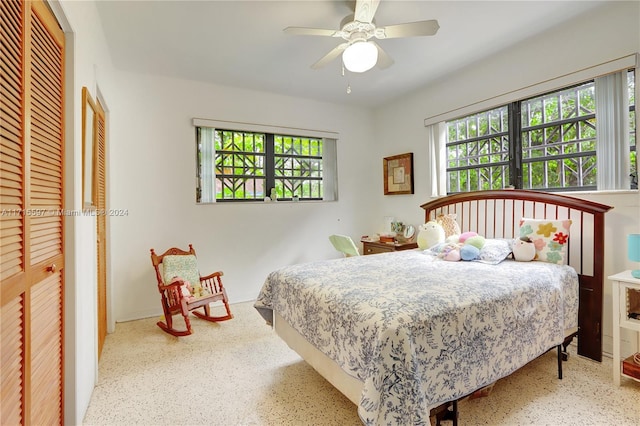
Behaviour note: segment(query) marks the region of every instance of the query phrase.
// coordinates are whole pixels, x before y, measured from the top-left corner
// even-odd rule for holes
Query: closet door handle
[[[56,266],[54,262],[52,265],[51,263],[51,265],[47,267],[47,271],[53,273],[56,271]]]

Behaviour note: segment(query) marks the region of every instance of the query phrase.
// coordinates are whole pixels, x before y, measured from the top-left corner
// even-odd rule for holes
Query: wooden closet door
[[[1,424],[63,424],[63,365],[64,295],[63,216],[61,212],[63,207],[64,97],[64,35],[46,4],[40,1],[2,1],[0,5],[2,37],[7,47],[2,49],[2,93],[0,106],[3,118],[1,122],[0,193],[2,234],[0,238],[1,318],[1,359],[2,365]]]

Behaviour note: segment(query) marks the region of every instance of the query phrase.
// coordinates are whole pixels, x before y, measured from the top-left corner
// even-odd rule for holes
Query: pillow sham
[[[563,265],[567,263],[567,249],[570,233],[571,220],[552,220],[542,219],[522,218],[520,222],[520,238],[528,237],[534,243],[536,250],[536,256],[534,260]]]
[[[504,239],[485,239],[485,243],[479,254],[479,258],[474,260],[475,261],[488,264],[497,265],[507,258],[512,253],[511,241]]]

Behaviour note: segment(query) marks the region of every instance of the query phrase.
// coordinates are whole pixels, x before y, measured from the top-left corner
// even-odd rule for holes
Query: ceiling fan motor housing
[[[357,21],[353,21],[344,25],[341,31],[341,36],[346,40],[351,42],[360,41],[365,41],[373,37],[376,31],[376,26],[372,23],[365,23]]]

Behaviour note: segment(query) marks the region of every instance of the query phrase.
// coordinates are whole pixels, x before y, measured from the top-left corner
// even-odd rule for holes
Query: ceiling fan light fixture
[[[361,73],[369,70],[376,65],[378,57],[378,49],[374,43],[366,41],[358,41],[348,46],[343,53],[342,57],[345,67],[350,71],[356,73]]]

